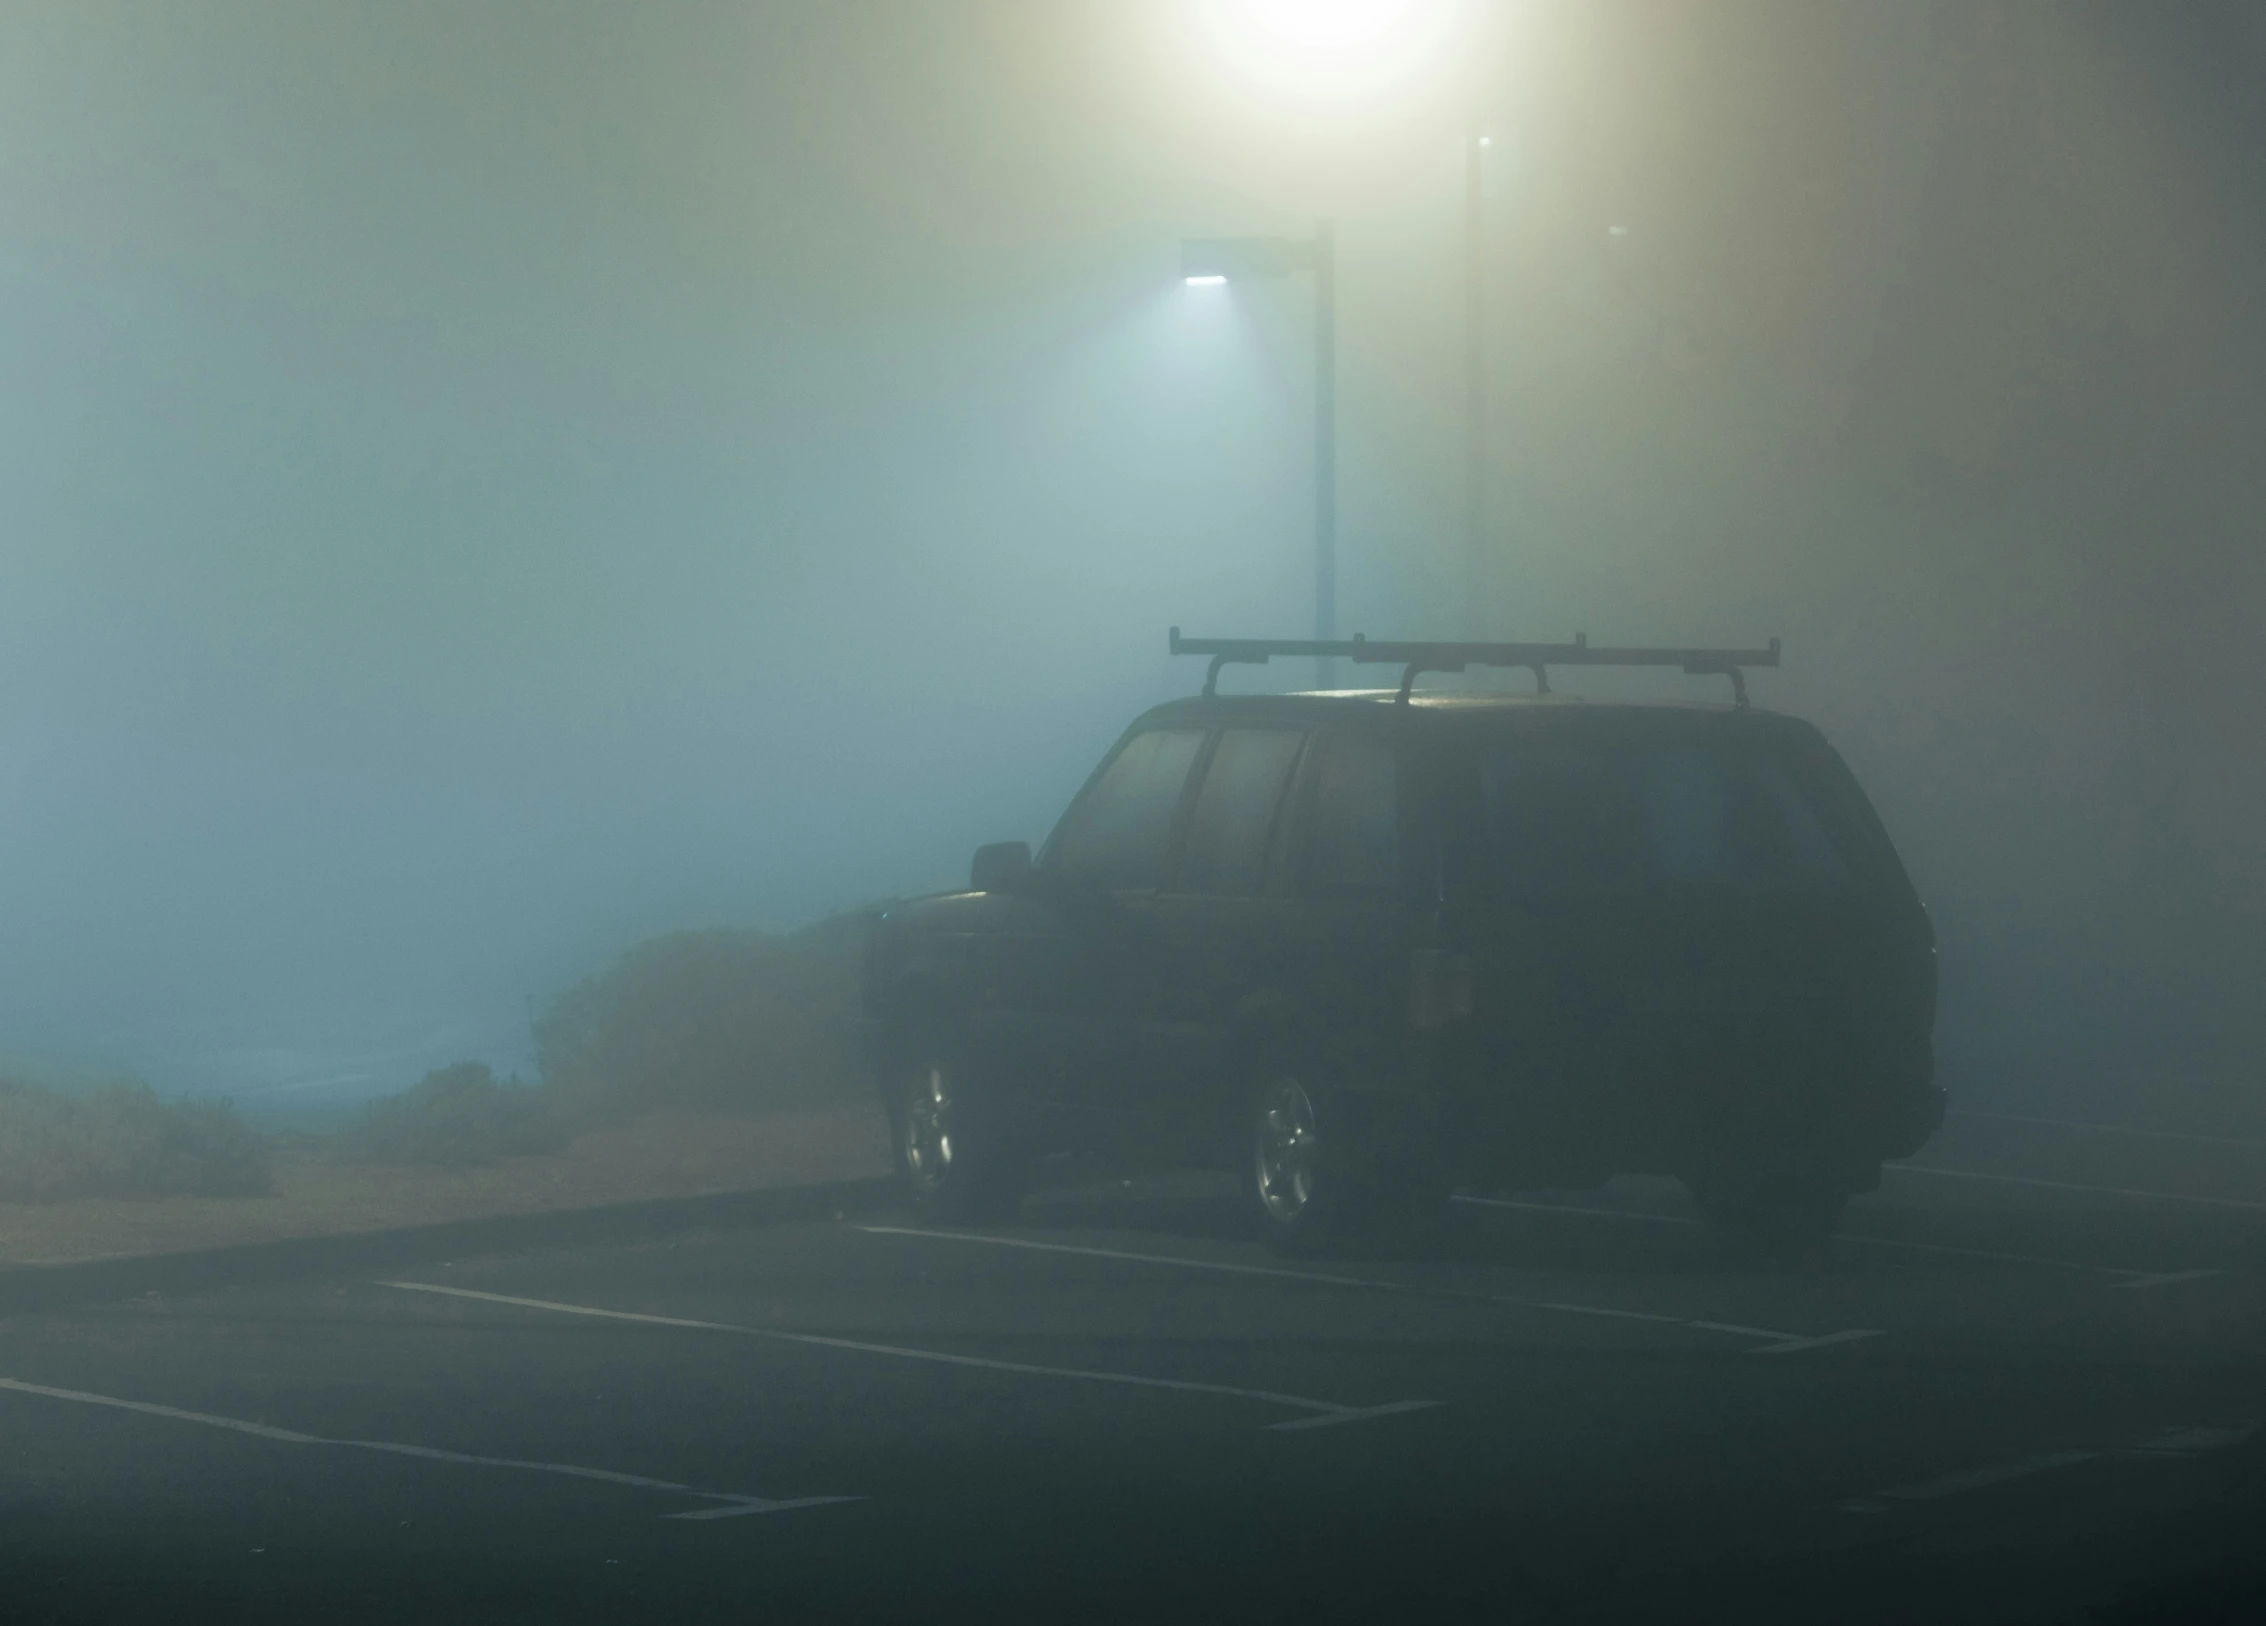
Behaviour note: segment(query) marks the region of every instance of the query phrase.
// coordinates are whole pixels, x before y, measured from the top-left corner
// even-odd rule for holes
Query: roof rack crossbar
[[[1359,664],[1385,663],[1403,666],[1396,703],[1408,703],[1416,678],[1426,672],[1457,673],[1471,666],[1526,667],[1535,673],[1539,693],[1549,693],[1548,666],[1673,666],[1692,676],[1724,676],[1731,682],[1736,708],[1747,709],[1749,702],[1744,673],[1747,668],[1778,668],[1782,641],[1773,637],[1764,648],[1726,649],[1591,646],[1582,633],[1570,644],[1523,643],[1372,641],[1359,634],[1348,640],[1185,639],[1177,626],[1170,632],[1170,653],[1210,656],[1203,695],[1215,696],[1218,673],[1227,664],[1267,664],[1273,656],[1344,656]]]

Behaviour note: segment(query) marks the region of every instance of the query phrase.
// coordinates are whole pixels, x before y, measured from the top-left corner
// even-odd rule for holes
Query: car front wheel
[[[917,1217],[926,1221],[951,1223],[1012,1217],[1024,1191],[1024,1168],[1000,1103],[985,1099],[979,1084],[948,1044],[930,1043],[913,1047],[901,1068],[891,1109],[894,1161]]]

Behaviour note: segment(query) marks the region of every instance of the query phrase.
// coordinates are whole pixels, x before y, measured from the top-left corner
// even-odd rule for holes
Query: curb
[[[164,1254],[139,1255],[52,1266],[19,1266],[0,1269],[0,1317],[159,1293],[176,1294],[334,1273],[393,1267],[476,1254],[649,1239],[711,1226],[742,1226],[870,1212],[892,1200],[897,1183],[885,1177],[763,1188],[242,1244]]]

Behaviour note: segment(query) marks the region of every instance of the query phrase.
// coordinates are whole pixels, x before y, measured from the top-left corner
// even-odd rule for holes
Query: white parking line
[[[1387,1403],[1365,1408],[1339,1408],[1329,1413],[1267,1425],[1274,1431],[1309,1430],[1433,1407],[1437,1402],[1416,1400]]]
[[[2196,1268],[2182,1271],[2135,1275],[2132,1279],[2115,1284],[2118,1288],[2126,1290],[2145,1290],[2197,1280],[2223,1274],[2218,1268]]]
[[[2099,1453],[2091,1451],[2044,1452],[2021,1460],[1951,1474],[1932,1481],[1880,1491],[1876,1496],[1902,1502],[1925,1501],[1985,1488],[2029,1475],[2097,1459]],[[1873,1498],[1854,1499],[1837,1504],[1837,1510],[1850,1513],[1873,1513],[1887,1511],[1884,1503]]]
[[[1879,1336],[1877,1332],[1865,1329],[1850,1329],[1813,1337],[1794,1339],[1755,1350],[1750,1352],[1759,1355],[1774,1355],[1792,1353]]]
[[[1785,1353],[1881,1335],[1874,1329],[1851,1329],[1820,1337],[1659,1313],[1526,1298],[1438,1286],[1129,1251],[1007,1237],[903,1227],[861,1225],[854,1228],[866,1233],[960,1242],[1187,1269],[1256,1276],[1483,1303],[1583,1317],[1643,1322],[1765,1340],[1769,1346],[1750,1353]]]
[[[1950,1115],[1954,1116],[2158,1139],[2163,1139],[2249,1150],[2266,1150],[2266,1141],[2180,1132],[1967,1109],[1950,1109]]]
[[[1916,1484],[1892,1488],[1835,1504],[1837,1511],[1854,1514],[1876,1514],[1888,1511],[1890,1502],[1923,1502],[1990,1487],[2037,1473],[2114,1456],[2158,1459],[2193,1459],[2239,1443],[2257,1431],[2255,1422],[2224,1426],[2168,1428],[2136,1446],[2119,1451],[2067,1450],[2040,1453],[2014,1461],[1958,1472]]]
[[[2108,1284],[2122,1290],[2149,1289],[2223,1274],[2218,1268],[2198,1268],[2167,1272],[2151,1272],[2036,1256],[2016,1255],[2002,1252],[1874,1237],[1843,1232],[1836,1239],[1884,1248],[1925,1252],[1997,1262],[2054,1268],[2121,1279]]]
[[[2198,1427],[2192,1426],[2168,1429],[2132,1448],[2135,1453],[2153,1456],[2189,1457],[2202,1455],[2240,1443],[2256,1432],[2256,1423],[2242,1423],[2229,1426]]]
[[[2014,1185],[2250,1211],[2266,1212],[2266,1202],[2170,1193],[2139,1189],[2080,1184],[2029,1177],[2002,1175],[1908,1163],[1883,1164],[1885,1170]]]
[[[853,1227],[867,1234],[933,1238],[978,1242],[1003,1247],[1141,1263],[1167,1263],[1200,1270],[1356,1287],[1396,1286],[1367,1279],[1282,1267],[1259,1266],[1225,1261],[1187,1259],[1084,1245],[1039,1241],[1034,1239],[951,1232],[923,1228],[868,1225]]]
[[[1693,1228],[1701,1223],[1689,1217],[1649,1213],[1637,1210],[1592,1207],[1457,1194],[1450,1201],[1470,1206],[1561,1213],[1592,1217],[1604,1217]]]
[[[1878,1237],[1840,1230],[1833,1239],[1838,1243],[1852,1243],[1871,1247],[1937,1254],[2051,1268],[2122,1278],[2111,1285],[2124,1289],[2150,1289],[2222,1274],[2216,1267],[2168,1272],[2149,1272],[2050,1258]],[[1656,1214],[1633,1210],[1598,1208],[1458,1195],[1453,1201],[1480,1206],[1573,1214],[1688,1227],[1701,1223],[1688,1217]]]
[[[1315,1417],[1267,1425],[1271,1429],[1307,1428],[1342,1424],[1435,1406],[1431,1401],[1400,1401],[1366,1408],[1265,1390],[1089,1369],[1064,1368],[970,1356],[828,1336],[616,1310],[409,1281],[388,1281],[378,1284],[402,1290],[442,1295],[573,1315],[732,1334],[794,1344],[840,1349],[967,1368],[1246,1399],[1316,1413]]]
[[[1836,1240],[1901,1251],[1923,1252],[1953,1257],[1980,1259],[1991,1262],[2045,1267],[2113,1277],[2138,1277],[2144,1273],[2119,1268],[2039,1256],[2014,1255],[2006,1252],[1884,1238],[1844,1232],[1837,1234]]]
[[[623,1472],[572,1465],[499,1458],[402,1443],[323,1437],[249,1421],[157,1404],[0,1378],[0,1390],[121,1410],[235,1432],[279,1443],[358,1449],[442,1462],[552,1474],[686,1495],[729,1504],[724,1507],[663,1516],[678,1519],[707,1519],[769,1513],[858,1500],[855,1496],[816,1496],[779,1500],[734,1493],[702,1491],[683,1484]]]

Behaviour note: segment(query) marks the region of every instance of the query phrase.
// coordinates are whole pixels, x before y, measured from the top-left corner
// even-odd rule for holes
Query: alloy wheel
[[[1310,1096],[1296,1079],[1282,1078],[1271,1084],[1264,1095],[1254,1135],[1254,1167],[1258,1197],[1270,1216],[1278,1222],[1293,1223],[1313,1200],[1318,1144],[1315,1113]]]
[[[951,1080],[943,1065],[930,1059],[918,1077],[909,1096],[903,1122],[903,1158],[906,1171],[916,1188],[927,1193],[940,1189],[949,1175],[953,1157]]]

